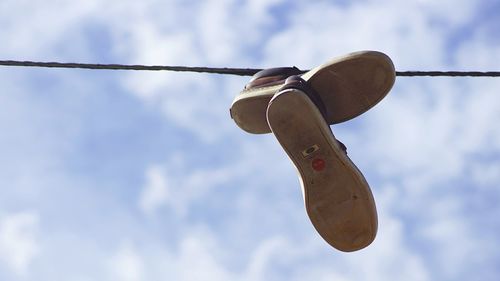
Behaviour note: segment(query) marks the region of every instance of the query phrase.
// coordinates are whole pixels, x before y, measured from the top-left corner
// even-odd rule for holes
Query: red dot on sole
[[[326,164],[324,160],[319,158],[312,160],[312,166],[315,171],[322,171],[325,167]]]

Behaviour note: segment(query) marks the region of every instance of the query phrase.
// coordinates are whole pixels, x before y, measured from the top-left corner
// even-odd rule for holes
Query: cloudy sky
[[[305,213],[296,171],[272,135],[251,135],[240,130],[229,117],[228,106],[249,78],[243,77],[185,73],[70,70],[0,67],[0,280],[136,281],[173,280],[494,280],[500,278],[500,108],[500,78],[398,78],[391,93],[372,110],[358,118],[332,127],[335,135],[348,146],[349,155],[365,175],[372,188],[379,212],[379,232],[373,244],[357,253],[342,253],[328,246],[315,231]],[[125,63],[258,68],[293,65],[307,70],[333,57],[360,50],[379,50],[391,56],[397,70],[500,70],[500,2],[493,0],[348,1],[222,0],[188,1],[76,0],[0,0],[0,59],[101,63]]]

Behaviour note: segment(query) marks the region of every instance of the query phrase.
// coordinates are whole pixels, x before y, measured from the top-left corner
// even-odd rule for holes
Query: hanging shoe
[[[374,51],[362,51],[349,54],[332,60],[307,72],[292,67],[267,69],[257,73],[234,100],[230,109],[231,116],[240,128],[250,133],[261,134],[271,132],[265,117],[265,113],[269,102],[273,96],[283,85],[287,77],[294,75],[300,75],[318,94],[325,105],[327,124],[335,124],[349,120],[365,112],[382,100],[392,87],[395,80],[395,72],[393,64],[389,57],[382,53]]]
[[[292,76],[286,80],[285,84],[271,100],[267,109],[267,121],[273,133],[290,158],[297,169],[303,193],[306,211],[312,223],[318,232],[330,245],[339,250],[347,252],[359,250],[367,246],[374,240],[377,230],[377,214],[374,200],[369,186],[362,174],[347,156],[345,146],[335,138],[325,118],[328,107],[324,106],[318,94],[302,79],[297,76]],[[332,97],[337,93],[332,92]]]

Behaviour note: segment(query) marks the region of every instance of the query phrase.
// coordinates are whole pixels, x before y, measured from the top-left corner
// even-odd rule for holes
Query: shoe
[[[390,58],[382,53],[374,51],[363,51],[346,55],[332,60],[307,72],[292,67],[268,69],[257,73],[234,100],[230,109],[231,116],[239,127],[250,133],[262,134],[271,132],[265,117],[265,113],[269,102],[275,93],[281,88],[288,77],[294,75],[299,75],[318,93],[326,108],[326,120],[328,124],[335,124],[349,120],[367,111],[383,99],[393,86],[395,79],[395,72],[393,64]]]
[[[348,157],[344,147],[334,136],[328,124],[325,120],[325,106],[321,104],[319,97],[304,79],[295,76],[288,78],[285,84],[271,100],[267,108],[267,123],[280,144],[284,149],[297,169],[303,193],[305,206],[308,215],[317,232],[332,246],[339,250],[347,252],[359,250],[371,244],[377,233],[377,213],[374,200],[369,185],[362,174]]]

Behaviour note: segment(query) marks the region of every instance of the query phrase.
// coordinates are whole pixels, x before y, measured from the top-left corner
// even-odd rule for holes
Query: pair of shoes
[[[368,110],[386,96],[395,81],[395,73],[393,64],[387,56],[378,52],[366,51],[351,54],[331,61],[304,74],[296,68],[278,68],[266,70],[256,74],[240,95],[236,97],[231,108],[231,115],[238,125],[247,132],[256,133],[273,133],[297,169],[302,189],[306,211],[314,227],[324,240],[336,249],[347,252],[359,250],[371,244],[377,233],[377,213],[374,200],[369,186],[364,177],[347,155],[345,146],[334,137],[329,125],[351,119]]]
[[[231,116],[240,128],[250,133],[262,134],[271,132],[264,114],[271,99],[282,86],[287,78],[293,75],[299,75],[318,93],[326,108],[326,120],[329,125],[343,122],[358,116],[367,111],[383,99],[392,87],[395,80],[395,71],[391,59],[383,53],[372,51],[361,51],[333,59],[324,64],[305,73],[294,67],[276,68],[264,70],[256,74],[240,94],[236,97],[231,106],[230,111]]]

